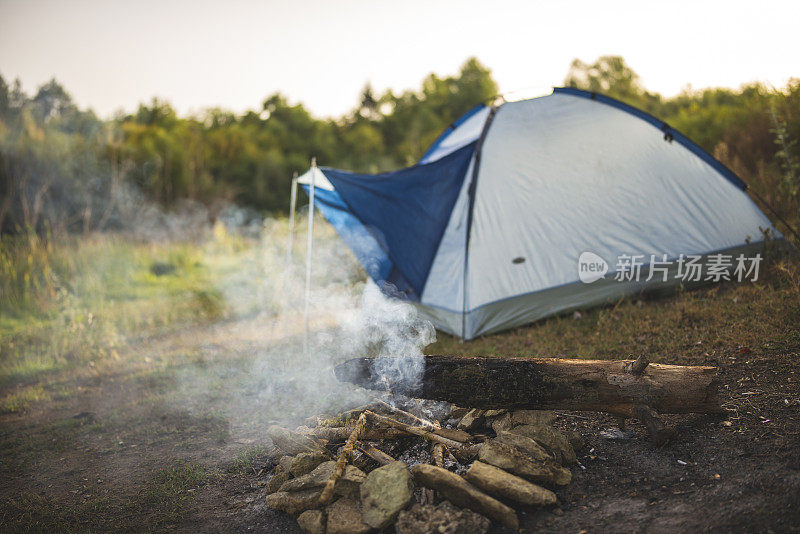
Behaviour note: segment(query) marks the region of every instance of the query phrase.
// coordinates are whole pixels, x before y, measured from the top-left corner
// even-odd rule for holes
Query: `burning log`
[[[659,413],[717,413],[722,411],[717,396],[716,367],[650,364],[645,356],[634,360],[582,360],[576,359],[425,356],[425,366],[422,376],[417,379],[409,378],[390,383],[373,371],[373,358],[352,359],[334,367],[337,379],[372,389],[387,390],[413,397],[452,402],[457,405],[485,409],[511,408],[518,409],[593,411],[607,412],[622,418],[638,417],[645,424],[654,443],[663,445],[671,435],[660,420]]]
[[[453,402],[458,405],[487,409],[505,408],[550,410],[601,411],[625,417],[635,417],[634,406],[647,406],[660,413],[709,413],[721,411],[717,397],[716,367],[668,365],[626,360],[584,360],[576,359],[425,356],[425,371],[418,381],[397,382],[390,384],[392,391],[413,397]],[[337,378],[366,388],[382,390],[388,387],[373,371],[372,358],[359,358],[346,361],[335,368]]]

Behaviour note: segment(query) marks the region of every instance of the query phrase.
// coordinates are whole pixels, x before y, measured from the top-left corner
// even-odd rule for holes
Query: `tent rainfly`
[[[570,88],[556,88],[551,95],[493,106],[480,105],[463,116],[437,139],[416,166],[372,176],[316,166],[297,180],[307,190],[314,189],[316,206],[352,250],[368,274],[388,295],[414,302],[438,329],[468,339],[525,324],[551,315],[618,300],[621,296],[682,284],[680,258],[755,255],[763,245],[765,228],[782,238],[746,193],[746,183],[684,135],[649,114],[606,96]],[[598,271],[594,277],[583,277],[586,268]],[[637,257],[644,262],[632,277]]]

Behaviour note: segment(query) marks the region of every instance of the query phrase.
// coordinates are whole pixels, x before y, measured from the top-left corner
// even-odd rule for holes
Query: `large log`
[[[387,390],[413,397],[452,402],[460,406],[488,409],[504,408],[591,411],[604,411],[623,417],[636,417],[637,407],[647,406],[659,413],[712,413],[721,411],[717,396],[716,367],[648,364],[646,359],[633,360],[594,360],[516,357],[457,357],[425,355],[424,372],[416,380],[407,378],[390,382],[377,371],[385,365],[373,365],[377,360],[370,358],[351,359],[335,367],[335,374],[340,381],[350,382],[370,389]],[[395,370],[403,365],[391,365]]]

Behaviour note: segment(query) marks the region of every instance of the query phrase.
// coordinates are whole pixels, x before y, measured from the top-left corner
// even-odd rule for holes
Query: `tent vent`
[[[674,136],[671,130],[671,129],[667,123],[663,123],[661,130],[664,134],[664,140],[670,143],[674,140]]]

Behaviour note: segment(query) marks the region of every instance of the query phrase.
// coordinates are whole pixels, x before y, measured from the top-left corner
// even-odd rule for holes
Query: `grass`
[[[165,528],[173,526],[181,519],[187,504],[195,498],[195,490],[209,479],[211,474],[208,468],[198,463],[179,461],[163,469],[157,474],[140,495],[134,506],[139,507],[151,514],[151,525],[156,528]]]
[[[475,355],[529,355],[547,357],[606,358],[628,358],[646,354],[654,361],[681,363],[704,361],[712,362],[721,356],[762,349],[800,347],[800,265],[795,257],[785,256],[773,259],[759,281],[752,283],[726,283],[689,291],[682,291],[664,298],[642,298],[623,299],[613,305],[551,318],[501,334],[483,337],[466,343],[446,334],[439,334],[437,342],[425,348],[427,353]]]
[[[30,386],[21,388],[17,391],[9,393],[0,399],[0,414],[5,413],[15,413],[20,411],[33,402],[40,402],[50,400],[51,396],[49,392],[39,385],[32,385]]]
[[[5,502],[5,517],[0,518],[0,524],[15,531],[34,532],[92,532],[97,530],[140,532],[146,523],[148,530],[162,530],[174,528],[184,516],[188,506],[196,497],[196,490],[213,478],[213,472],[200,464],[179,460],[157,472],[137,496],[123,502],[111,496],[84,498],[79,496],[69,503],[54,499],[45,493],[22,492],[12,496]],[[6,523],[1,519],[14,518]]]
[[[234,472],[239,472],[254,468],[262,460],[268,456],[270,451],[268,448],[260,444],[244,448],[239,452],[234,460],[229,467],[228,470]]]
[[[213,283],[224,276],[246,249],[231,236],[223,235],[206,247],[190,243],[140,243],[122,236],[100,235],[87,238],[67,238],[59,245],[55,239],[32,236],[2,237],[0,248],[0,387],[35,381],[44,374],[65,371],[99,361],[117,358],[129,338],[151,336],[183,325],[223,318],[228,312],[223,291]],[[18,409],[25,399],[23,395],[15,405],[12,398],[3,403],[4,408]]]

